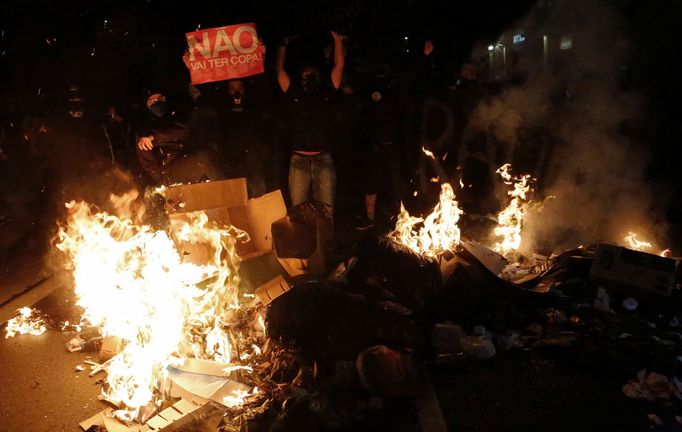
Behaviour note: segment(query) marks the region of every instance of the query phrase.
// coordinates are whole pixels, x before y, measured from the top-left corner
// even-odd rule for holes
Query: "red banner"
[[[202,30],[186,34],[189,56],[187,64],[190,71],[192,84],[198,84],[244,77],[264,72],[264,47],[259,43],[254,22]]]

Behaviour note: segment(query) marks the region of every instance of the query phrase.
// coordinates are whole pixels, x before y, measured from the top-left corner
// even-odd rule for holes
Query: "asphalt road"
[[[82,362],[91,356],[93,361],[97,361],[97,353],[69,352],[64,344],[75,335],[50,328],[40,336],[18,335],[10,339],[5,338],[5,327],[3,323],[0,341],[0,432],[32,432],[81,431],[78,424],[103,409],[106,405],[97,399],[101,386],[95,382],[104,376],[103,372],[93,377],[88,376],[90,368]],[[57,321],[77,316],[69,290],[61,287],[34,306]],[[87,366],[84,371],[75,371],[78,365]]]

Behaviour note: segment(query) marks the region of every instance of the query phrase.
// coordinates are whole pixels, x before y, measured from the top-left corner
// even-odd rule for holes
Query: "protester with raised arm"
[[[292,206],[313,200],[324,203],[333,215],[336,180],[336,173],[330,149],[335,132],[333,107],[336,93],[341,84],[344,67],[344,52],[343,41],[345,36],[335,32],[331,32],[334,42],[333,58],[335,62],[328,78],[324,77],[317,65],[305,64],[293,82],[285,68],[287,44],[291,39],[287,38],[277,51],[276,70],[278,84],[285,94],[291,123],[292,152],[289,170],[289,192]]]

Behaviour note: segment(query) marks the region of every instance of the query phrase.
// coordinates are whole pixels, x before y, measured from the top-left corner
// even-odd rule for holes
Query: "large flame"
[[[137,192],[118,198],[120,216],[95,211],[88,204],[73,201],[67,204],[68,214],[66,224],[60,228],[57,247],[68,257],[67,268],[72,271],[79,306],[84,309],[83,320],[99,327],[103,336],[116,336],[122,338],[125,344],[123,351],[111,359],[106,367],[108,385],[103,390],[104,397],[123,408],[116,414],[123,419],[135,419],[141,407],[161,401],[160,387],[169,365],[182,362],[183,358],[211,359],[227,363],[238,359],[233,357],[230,327],[237,319],[238,299],[235,242],[243,233],[232,227],[220,228],[211,224],[204,213],[189,218],[188,222],[175,227],[173,238],[165,231],[134,223],[130,206]],[[210,262],[200,265],[184,262],[176,248],[176,241],[202,244],[211,249]]]
[[[521,232],[522,230],[524,217],[529,205],[528,196],[530,189],[530,175],[524,175],[515,177],[510,174],[511,164],[505,164],[496,171],[502,178],[505,184],[513,186],[507,193],[511,198],[508,206],[499,213],[497,219],[498,225],[494,230],[494,235],[502,239],[494,244],[493,249],[497,252],[504,256],[516,253],[520,248],[522,239]]]
[[[628,235],[623,238],[623,241],[626,242],[627,247],[634,250],[646,252],[650,253],[654,253],[653,250],[657,248],[650,242],[644,239],[637,233],[632,231],[628,231]],[[671,257],[672,255],[671,251],[668,247],[658,252],[658,255],[664,257]]]
[[[411,216],[402,204],[395,229],[388,235],[390,239],[409,248],[413,252],[435,258],[444,252],[454,250],[460,241],[460,229],[457,225],[462,211],[459,207],[453,190],[450,184],[442,183],[439,202],[425,219],[420,217]]]
[[[28,307],[24,307],[17,310],[18,314],[7,322],[5,338],[13,337],[18,334],[24,334],[39,335],[45,332],[46,328],[44,319],[40,316],[38,311]]]
[[[625,236],[623,240],[628,244],[629,248],[636,250],[643,251],[649,250],[653,247],[651,243],[645,240],[641,239],[637,233],[629,231],[627,236]]]

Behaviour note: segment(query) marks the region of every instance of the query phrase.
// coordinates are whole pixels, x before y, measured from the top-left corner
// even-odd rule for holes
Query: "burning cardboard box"
[[[621,288],[627,291],[636,290],[641,294],[648,293],[656,295],[670,296],[675,284],[676,261],[670,258],[609,244],[602,243],[597,246],[597,251],[590,270],[590,280],[600,283],[605,283],[617,288]]]
[[[256,198],[248,199],[246,178],[224,180],[169,187],[165,192],[170,222],[174,230],[192,215],[202,211],[206,214],[209,220],[221,224],[231,225],[249,234],[249,241],[237,243],[237,250],[242,259],[259,255],[272,249],[271,224],[286,215],[286,207],[281,192],[277,190]],[[189,262],[200,264],[207,261],[207,255],[212,252],[205,245],[180,242],[179,247]]]

